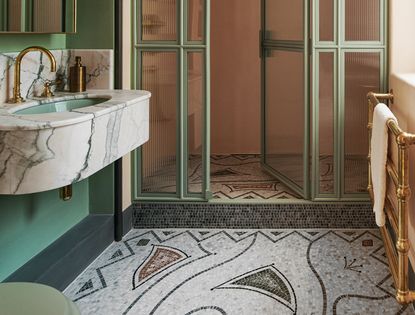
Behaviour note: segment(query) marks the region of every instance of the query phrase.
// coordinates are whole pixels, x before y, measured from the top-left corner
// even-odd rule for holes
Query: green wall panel
[[[90,193],[89,205],[90,213],[97,214],[109,214],[113,213],[114,209],[114,165],[112,164],[105,168],[95,174],[89,178],[89,195]]]
[[[77,20],[77,34],[68,34],[66,40],[67,38],[66,48],[81,48],[96,49],[112,49],[114,45],[114,0],[78,0],[77,13],[78,11]]]
[[[59,197],[59,190],[55,190],[32,195],[14,196],[0,196],[0,282],[16,270],[78,223],[90,213],[111,213],[113,209],[113,166],[111,165],[90,178],[74,185],[73,199],[64,203]],[[82,49],[112,49],[114,45],[114,0],[78,0],[78,14],[77,34],[55,34],[51,35],[45,34],[40,35],[0,34],[0,53],[19,51],[28,46],[39,45],[51,49],[77,48]]]
[[[29,46],[36,45],[44,46],[49,49],[62,49],[66,48],[66,34],[56,34],[50,35],[44,34],[40,35],[6,34],[0,34],[0,52],[14,52],[19,51]]]
[[[60,199],[58,190],[55,190],[37,194],[16,196],[0,196],[0,203],[0,282],[45,248],[88,215],[89,210],[88,179],[73,185],[73,198],[69,201],[65,202]]]

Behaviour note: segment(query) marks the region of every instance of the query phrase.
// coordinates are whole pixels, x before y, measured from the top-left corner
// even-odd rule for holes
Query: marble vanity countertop
[[[50,99],[31,99],[22,104],[3,104],[0,108],[0,194],[14,195],[35,193],[55,189],[78,182],[87,178],[142,145],[149,140],[149,105],[151,93],[145,91],[115,90],[92,90],[85,93],[72,94],[68,93],[60,93]],[[99,104],[78,108],[71,111],[39,114],[14,114],[16,111],[53,102],[74,100],[82,98],[103,98],[109,100]]]
[[[35,97],[27,100],[23,103],[19,104],[5,103],[0,105],[0,131],[23,130],[37,130],[61,127],[76,124],[102,116],[148,99],[151,97],[151,93],[146,91],[136,90],[89,90],[86,92],[78,93],[60,92],[56,92],[54,97],[50,98],[39,98]],[[107,98],[110,99],[102,103],[65,112],[23,115],[14,114],[14,112],[34,106],[55,102],[86,98]]]

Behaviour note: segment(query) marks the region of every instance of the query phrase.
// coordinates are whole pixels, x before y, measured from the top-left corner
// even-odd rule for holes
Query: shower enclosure
[[[366,200],[367,173],[366,168],[367,143],[366,130],[367,116],[365,94],[370,91],[386,91],[387,2],[382,0],[261,0],[262,29],[260,33],[260,51],[262,63],[262,84],[261,161],[264,169],[306,199],[319,200]],[[134,198],[142,200],[208,200],[212,197],[209,189],[210,127],[210,38],[209,34],[210,18],[210,2],[219,0],[135,0],[134,48],[135,64],[134,70],[135,88],[152,91],[150,122],[150,141],[135,153]]]

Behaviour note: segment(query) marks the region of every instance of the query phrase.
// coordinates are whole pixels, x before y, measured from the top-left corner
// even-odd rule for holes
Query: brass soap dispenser
[[[76,62],[74,66],[70,67],[70,80],[69,84],[70,86],[70,92],[81,92],[86,91],[86,67],[82,65],[80,56],[76,56],[75,59]]]

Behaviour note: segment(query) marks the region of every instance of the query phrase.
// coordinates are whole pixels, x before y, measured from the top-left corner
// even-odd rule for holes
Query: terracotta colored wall
[[[415,54],[415,43],[413,39],[413,31],[415,28],[415,21],[412,16],[415,11],[415,2],[412,0],[391,0],[390,25],[391,25],[390,34],[390,88],[394,89],[395,100],[392,109],[397,117],[402,128],[408,132],[415,133],[415,114],[414,110],[415,102],[415,61],[413,57]],[[409,238],[411,246],[410,255],[412,266],[415,266],[415,200],[413,195],[409,203],[410,215]],[[413,193],[415,190],[415,146],[410,149],[410,185]],[[395,155],[394,160],[397,160]]]
[[[212,123],[211,128],[212,154],[241,153],[260,153],[260,69],[259,46],[260,14],[260,0],[212,0],[211,37],[211,104],[212,110],[211,115]]]

